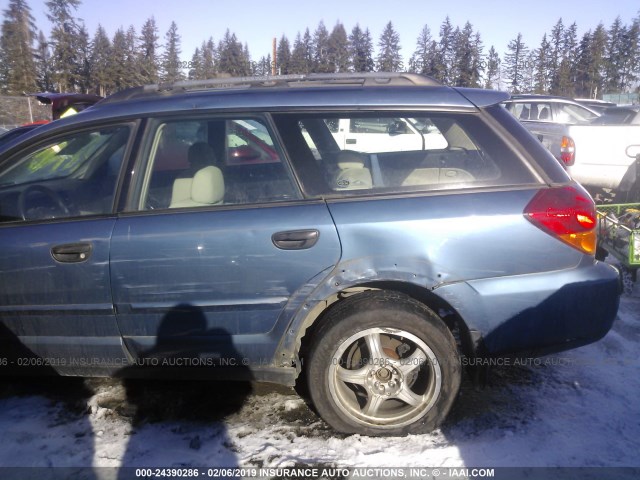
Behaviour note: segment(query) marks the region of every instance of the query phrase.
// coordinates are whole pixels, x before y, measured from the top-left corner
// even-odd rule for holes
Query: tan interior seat
[[[336,163],[338,170],[335,177],[333,187],[334,190],[347,190],[370,189],[374,186],[369,168],[365,167],[365,157],[358,152],[346,150],[338,153]]]
[[[216,205],[222,204],[224,200],[225,189],[223,176],[221,170],[214,166],[208,166],[197,171],[193,178],[179,178],[174,181],[171,202],[168,208],[180,208],[201,206]]]

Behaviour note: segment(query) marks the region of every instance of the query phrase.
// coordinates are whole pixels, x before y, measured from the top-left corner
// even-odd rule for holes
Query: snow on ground
[[[290,467],[302,465],[387,467],[392,466],[638,466],[640,447],[640,285],[632,294],[623,296],[619,315],[610,333],[598,343],[543,359],[541,365],[496,367],[486,388],[476,390],[467,380],[446,424],[435,432],[398,438],[372,438],[355,435],[346,437],[334,434],[291,389],[263,385],[227,384],[199,382],[122,382],[118,380],[86,380],[65,378],[4,380],[0,387],[0,466],[136,466],[171,467],[194,466]]]

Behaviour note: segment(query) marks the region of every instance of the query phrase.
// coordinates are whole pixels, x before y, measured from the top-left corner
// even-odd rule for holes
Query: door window
[[[139,210],[203,207],[274,202],[300,198],[293,178],[265,122],[261,119],[248,117],[208,119],[155,121],[152,125],[149,144],[147,150],[148,166],[140,198]]]
[[[104,214],[112,212],[117,184],[126,146],[130,136],[131,126],[113,126],[99,129],[87,130],[59,137],[38,148],[16,158],[8,163],[0,173],[0,221],[39,220]]]

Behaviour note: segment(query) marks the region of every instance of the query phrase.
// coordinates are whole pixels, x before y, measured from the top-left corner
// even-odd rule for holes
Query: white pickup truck
[[[530,95],[520,95],[504,102],[505,108],[513,114],[557,159],[563,163],[571,175],[593,193],[599,193],[603,189],[615,193],[618,200],[640,202],[640,182],[637,177],[640,173],[640,113],[636,107],[605,109],[603,116],[571,100],[557,97]]]
[[[354,150],[364,153],[377,153],[403,151],[442,149],[446,148],[448,144],[445,138],[433,124],[423,124],[420,119],[401,118],[396,119],[384,118],[353,118],[349,119],[336,119],[328,124],[330,130],[340,149],[345,150]]]
[[[576,125],[567,127],[567,136],[573,144],[569,147],[574,149],[572,159],[568,150],[567,168],[572,177],[587,187],[609,189],[627,192],[640,188],[638,163],[640,163],[640,125]]]

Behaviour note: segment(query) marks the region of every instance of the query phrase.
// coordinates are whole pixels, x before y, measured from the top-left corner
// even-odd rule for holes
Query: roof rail
[[[430,77],[418,74],[395,72],[367,72],[363,73],[336,73],[320,74],[314,73],[306,74],[254,77],[235,77],[188,81],[180,81],[172,83],[163,83],[130,88],[116,93],[101,101],[100,104],[114,103],[127,100],[159,96],[166,96],[195,91],[201,91],[213,89],[243,89],[285,87],[295,88],[299,87],[352,86],[441,86],[439,82]]]

